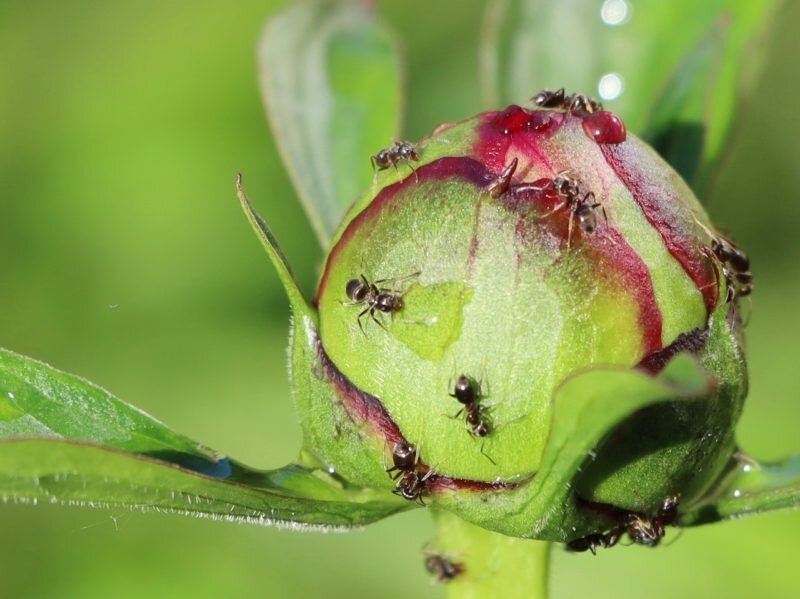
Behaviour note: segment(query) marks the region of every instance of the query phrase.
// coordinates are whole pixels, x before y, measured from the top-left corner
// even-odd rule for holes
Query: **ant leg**
[[[399,181],[401,184],[404,180],[404,177],[401,175],[399,170],[397,166],[397,162],[395,161],[391,163],[396,172],[399,176]]]
[[[563,200],[562,203],[540,217],[541,218],[547,218],[559,211],[568,205],[568,200]]]
[[[384,324],[377,318],[376,313],[376,307],[372,306],[368,308],[369,315],[373,321],[385,331],[388,332],[388,330]]]
[[[449,417],[452,419],[458,419],[464,411],[464,408],[461,408],[457,413],[452,416]],[[456,396],[452,395],[450,396],[454,397]]]
[[[486,440],[484,440],[481,445],[480,451],[482,455],[488,459],[492,464],[496,466],[497,465],[495,461],[484,451],[485,441]]]
[[[419,183],[418,174],[416,170],[410,162],[408,162],[408,165],[411,169],[414,175],[416,184],[417,183]]]
[[[361,311],[358,316],[357,319],[358,324],[360,329],[362,333],[365,337],[367,336],[363,325],[362,318],[372,309],[369,305],[368,307]]]
[[[574,210],[570,211],[568,229],[567,250],[569,250],[571,246],[571,240],[573,228],[574,214],[575,214]]]

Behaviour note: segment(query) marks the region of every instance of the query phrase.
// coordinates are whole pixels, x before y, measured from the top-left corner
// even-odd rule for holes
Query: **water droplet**
[[[333,475],[335,474],[335,469],[333,466],[329,466],[327,469],[328,474]]]
[[[627,0],[605,0],[601,7],[600,14],[602,22],[609,26],[621,26],[628,22],[632,13],[632,8]]]
[[[8,398],[12,400],[15,400],[15,396],[12,392],[8,391],[7,394]]]
[[[609,101],[616,99],[621,95],[624,89],[624,81],[621,76],[615,73],[605,73],[600,79],[598,85],[598,93],[602,100]]]
[[[742,494],[741,490],[737,490],[739,489],[735,490],[734,489],[733,496],[739,498]]]
[[[605,144],[618,144],[626,140],[626,131],[623,121],[615,114],[608,111],[599,111],[590,115],[583,120],[583,128],[587,135],[598,143]]]
[[[749,464],[745,464],[742,469],[743,469],[744,472],[749,472],[752,470],[752,466]]]

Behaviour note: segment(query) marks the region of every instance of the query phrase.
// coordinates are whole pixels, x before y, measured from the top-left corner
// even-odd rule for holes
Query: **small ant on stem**
[[[427,551],[425,553],[425,566],[427,571],[435,577],[435,581],[439,583],[447,583],[454,579],[464,571],[464,564],[459,562],[455,562],[445,555]]]

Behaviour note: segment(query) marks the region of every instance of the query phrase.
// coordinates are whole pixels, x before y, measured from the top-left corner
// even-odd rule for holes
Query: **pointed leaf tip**
[[[243,210],[247,218],[266,251],[276,270],[286,292],[293,310],[298,314],[310,317],[315,320],[315,312],[306,299],[297,282],[274,236],[263,218],[258,214],[244,191],[242,174],[238,173],[236,177],[236,188],[238,197]]]

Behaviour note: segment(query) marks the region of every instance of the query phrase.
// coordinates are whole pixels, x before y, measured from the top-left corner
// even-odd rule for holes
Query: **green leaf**
[[[552,422],[538,472],[529,481],[523,481],[517,489],[480,497],[475,505],[467,504],[462,497],[437,496],[437,507],[455,511],[467,521],[505,534],[543,540],[562,541],[603,529],[608,523],[593,511],[584,509],[577,500],[574,490],[583,468],[594,460],[595,452],[605,438],[624,420],[643,408],[665,402],[688,401],[707,396],[711,382],[694,358],[684,353],[675,357],[656,378],[634,369],[614,368],[595,368],[578,373],[567,379],[556,391],[553,398]],[[500,511],[506,515],[499,524],[496,515]]]
[[[80,377],[60,372],[43,363],[0,349],[0,498],[7,502],[46,502],[104,507],[122,506],[265,524],[324,527],[348,527],[369,523],[407,508],[395,501],[384,501],[368,491],[349,488],[341,480],[309,464],[305,467],[293,465],[274,471],[255,471],[167,429],[163,424]]]
[[[299,2],[288,7],[269,22],[259,43],[258,56],[262,94],[270,123],[286,166],[322,246],[326,248],[346,209],[371,182],[373,174],[369,157],[381,148],[390,144],[400,128],[402,76],[400,55],[394,37],[378,19],[369,3],[353,3],[323,0]]]
[[[795,455],[780,462],[768,463],[760,463],[742,454],[737,454],[732,461],[729,469],[714,490],[705,497],[703,501],[682,513],[679,524],[683,526],[694,526],[722,521],[779,509],[800,508],[800,455]]]
[[[146,511],[157,511],[232,521],[297,528],[343,528],[364,525],[402,510],[404,506],[387,502],[367,501],[334,486],[334,482],[316,478],[314,471],[292,466],[276,471],[237,473],[249,484],[205,476],[166,461],[104,447],[72,441],[45,439],[0,440],[0,497],[4,502],[25,503],[47,502],[57,504],[107,508],[124,507]]]
[[[675,165],[703,187],[708,186],[735,129],[740,107],[754,88],[762,56],[762,40],[781,2],[777,0],[757,0],[750,2],[724,0],[635,3],[624,0],[607,0],[595,9],[589,9],[579,0],[556,2],[517,0],[489,0],[481,49],[481,77],[487,105],[524,102],[540,89],[561,87],[603,97],[598,87],[603,76],[618,77],[623,84],[622,93],[615,99],[605,99],[605,105],[623,117],[629,130],[671,150],[667,158],[682,157]],[[690,160],[680,154],[678,148],[689,152]]]
[[[257,213],[244,191],[241,173],[236,178],[237,195],[243,210],[250,224],[266,251],[277,273],[287,295],[295,315],[299,317],[306,316],[316,322],[316,312],[309,304],[298,284],[275,238],[264,219]]]
[[[563,531],[565,522],[582,516],[574,513],[574,502],[570,501],[573,482],[587,459],[605,436],[623,420],[638,410],[664,401],[687,400],[707,394],[709,383],[699,365],[687,353],[674,358],[656,379],[632,370],[591,370],[568,379],[556,393],[554,401],[553,425],[544,452],[539,473],[532,482],[530,491],[534,512],[542,515],[537,525],[537,534],[555,525],[559,531]],[[554,510],[551,506],[561,506],[563,510]]]

